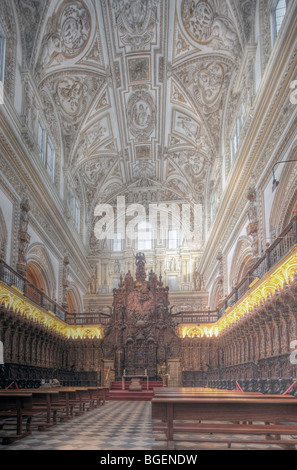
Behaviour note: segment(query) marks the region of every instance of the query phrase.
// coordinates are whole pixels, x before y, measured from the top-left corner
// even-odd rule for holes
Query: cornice
[[[292,14],[287,29],[286,42],[283,38],[282,48],[278,47],[268,63],[252,109],[253,118],[246,136],[240,148],[240,152],[235,161],[227,179],[216,221],[208,235],[208,239],[204,253],[201,260],[201,271],[208,274],[215,264],[216,248],[226,237],[238,222],[238,217],[246,204],[245,194],[249,186],[253,172],[259,164],[264,165],[263,155],[270,142],[270,137],[274,129],[279,130],[278,121],[282,120],[282,106],[289,94],[289,82],[293,79],[297,63],[296,57],[297,25]],[[271,155],[265,156],[267,166]],[[272,161],[269,166],[272,167]]]
[[[31,214],[35,217],[35,227],[39,227],[39,231],[43,239],[45,233],[48,239],[49,232],[52,232],[54,238],[50,238],[52,243],[63,252],[66,248],[71,251],[71,256],[77,266],[84,272],[84,276],[87,278],[89,274],[89,268],[86,259],[87,254],[81,240],[74,230],[65,223],[64,208],[63,202],[57,193],[58,192],[40,164],[37,168],[32,162],[32,157],[28,155],[19,141],[16,137],[0,108],[0,148],[2,148],[3,158],[20,183],[20,188],[14,188],[18,193],[21,187],[23,193],[30,194],[29,198],[32,208]],[[52,230],[46,232],[46,225],[50,225]],[[23,194],[18,195],[21,199]]]

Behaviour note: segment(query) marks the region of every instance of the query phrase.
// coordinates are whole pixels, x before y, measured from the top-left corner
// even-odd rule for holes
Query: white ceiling
[[[99,202],[112,200],[116,195],[125,193],[132,201],[169,200],[199,202],[207,209],[209,197],[214,185],[220,190],[222,173],[221,160],[224,138],[229,123],[228,102],[237,98],[232,88],[241,64],[244,48],[251,38],[253,0],[175,0],[64,0],[16,0],[25,53],[24,67],[30,71],[42,101],[45,118],[53,137],[58,154],[63,162],[66,176],[83,202],[90,224],[95,205]]]

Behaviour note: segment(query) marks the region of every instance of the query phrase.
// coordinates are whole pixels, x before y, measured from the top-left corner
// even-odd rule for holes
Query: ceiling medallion
[[[185,28],[190,37],[197,43],[201,45],[206,45],[212,49],[217,50],[227,51],[232,54],[232,57],[238,57],[241,51],[241,48],[235,26],[228,16],[226,16],[226,12],[215,11],[210,1],[190,0],[183,0],[181,12],[182,16],[182,21]]]
[[[131,134],[138,138],[138,140],[145,139],[153,133],[155,126],[155,109],[154,102],[150,94],[145,91],[141,90],[136,92],[131,95],[128,101],[127,107],[128,117],[128,124]]]
[[[183,18],[183,22],[185,27],[187,31],[193,39],[201,44],[206,44],[208,40],[211,35],[211,29],[213,22],[213,13],[211,7],[208,3],[197,0],[184,0],[182,6]]]
[[[84,5],[81,2],[75,1],[65,3],[60,12],[57,27],[57,32],[59,32],[61,43],[61,52],[66,56],[76,56],[84,47],[89,37],[90,31],[90,14]]]
[[[116,13],[116,22],[123,44],[130,46],[135,49],[139,49],[143,48],[150,43],[154,35],[154,30],[156,23],[156,7],[159,0],[113,0],[113,7]]]

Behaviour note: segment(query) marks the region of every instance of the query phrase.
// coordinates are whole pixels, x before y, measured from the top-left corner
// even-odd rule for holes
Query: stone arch
[[[47,251],[43,245],[39,243],[34,243],[28,248],[27,259],[27,278],[38,288],[43,290],[45,294],[49,296],[50,298],[54,298],[56,294],[56,278],[52,264],[49,256]]]
[[[209,304],[210,310],[216,310],[219,304],[223,301],[222,292],[222,287],[223,289],[222,283],[222,279],[219,277],[217,277],[214,282],[209,295]]]
[[[252,251],[252,246],[251,242],[247,236],[243,236],[238,239],[232,259],[229,278],[230,289],[234,288],[236,284],[242,280],[249,269],[250,265],[249,263],[253,256]]]
[[[80,294],[77,288],[74,284],[75,283],[70,283],[69,286],[67,293],[67,302],[68,306],[67,311],[70,313],[81,313],[83,312],[83,308]]]

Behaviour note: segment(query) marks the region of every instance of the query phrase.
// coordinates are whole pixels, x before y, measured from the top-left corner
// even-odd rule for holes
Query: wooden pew
[[[244,396],[218,396],[207,395],[202,397],[190,396],[185,397],[179,396],[162,396],[152,398],[152,419],[154,420],[153,431],[164,433],[160,437],[157,433],[155,441],[166,441],[166,448],[173,449],[176,442],[198,442],[225,443],[230,447],[232,443],[275,444],[289,448],[295,448],[297,441],[284,439],[284,435],[293,435],[297,433],[297,400],[279,396],[275,398]],[[245,439],[239,439],[231,434],[241,434]],[[181,436],[181,434],[191,434],[190,438]],[[253,436],[263,436],[257,439]],[[213,437],[217,434],[223,436]],[[201,434],[207,435],[202,437]]]
[[[85,387],[88,389],[90,396],[90,403],[91,409],[95,408],[99,406],[104,405],[109,393],[109,389],[106,387],[91,386],[89,387]]]
[[[2,424],[2,431],[0,433],[0,438],[2,438],[2,444],[7,444],[31,434],[31,423],[33,416],[40,414],[41,410],[33,407],[33,402],[32,393],[20,390],[0,390],[0,417],[5,420]],[[15,433],[5,432],[3,428],[6,424],[11,425],[15,428]],[[26,420],[25,430],[23,430],[23,422],[25,418]]]
[[[83,413],[87,410],[92,410],[96,404],[101,402],[105,403],[107,392],[108,389],[99,387],[87,387],[73,386],[71,387],[55,387],[59,392],[59,402],[64,404],[66,412],[62,419],[68,419],[74,416],[74,414],[79,414]]]
[[[154,390],[154,396],[157,397],[171,396],[174,397],[219,397],[226,397],[231,396],[235,398],[237,397],[241,398],[244,397],[246,398],[251,397],[266,398],[277,399],[281,398],[286,399],[295,399],[294,395],[286,395],[272,394],[266,395],[260,392],[245,392],[229,390],[219,389],[207,389],[200,387],[155,387]]]
[[[33,404],[33,408],[44,412],[41,414],[38,421],[35,418],[34,422],[38,427],[38,431],[43,431],[49,427],[57,424],[57,415],[58,411],[65,412],[66,406],[60,401],[59,396],[59,390],[55,387],[48,388],[44,388],[24,389],[21,391],[28,391],[32,394]]]
[[[94,400],[95,404],[96,402],[95,406],[98,406],[105,405],[106,400],[108,399],[109,393],[109,388],[107,387],[89,387],[89,388],[92,392],[92,396]]]

